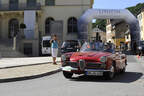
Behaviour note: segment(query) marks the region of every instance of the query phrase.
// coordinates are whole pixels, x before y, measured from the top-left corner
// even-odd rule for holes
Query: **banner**
[[[34,39],[35,23],[36,23],[36,11],[24,11],[24,24],[26,24],[26,28],[24,32],[25,38],[28,39]]]

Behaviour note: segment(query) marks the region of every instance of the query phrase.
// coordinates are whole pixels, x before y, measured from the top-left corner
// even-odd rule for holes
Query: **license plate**
[[[103,76],[103,72],[99,72],[89,71],[85,74],[87,75],[96,76]]]

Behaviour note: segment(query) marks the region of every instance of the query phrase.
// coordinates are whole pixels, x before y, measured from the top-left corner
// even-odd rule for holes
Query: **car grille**
[[[78,61],[80,62],[68,62],[67,61],[66,66],[70,66],[74,68],[78,68],[78,67],[82,70],[84,70],[85,68],[92,69],[90,68],[95,69],[103,69],[107,66],[104,64],[98,64],[100,63],[87,62],[87,63],[83,60]],[[105,65],[105,66],[104,67],[104,65]]]
[[[68,62],[67,66],[68,65],[72,67],[75,68],[79,67],[78,66],[78,63],[76,62]]]
[[[106,67],[102,65],[104,64],[102,64],[96,63],[98,64],[94,63],[89,62],[89,63],[86,64],[86,68],[96,68],[100,69]]]

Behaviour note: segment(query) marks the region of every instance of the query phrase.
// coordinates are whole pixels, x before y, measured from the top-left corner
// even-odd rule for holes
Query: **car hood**
[[[86,61],[93,61],[91,62],[98,61],[99,62],[101,57],[104,56],[108,56],[112,54],[113,53],[105,52],[75,52],[75,54],[74,52],[70,58],[70,61],[75,62],[76,62],[82,59]]]

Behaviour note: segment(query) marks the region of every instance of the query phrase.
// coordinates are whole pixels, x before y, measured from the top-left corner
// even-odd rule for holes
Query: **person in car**
[[[114,53],[114,51],[112,47],[108,44],[106,44],[105,47],[105,51],[107,52]]]

